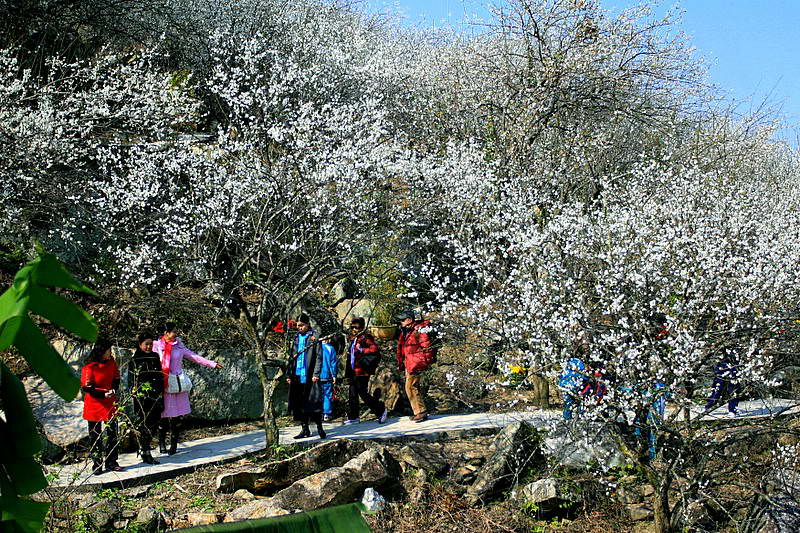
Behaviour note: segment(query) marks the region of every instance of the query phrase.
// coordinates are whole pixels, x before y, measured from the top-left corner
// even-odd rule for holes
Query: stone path
[[[122,472],[108,472],[97,476],[91,474],[91,463],[87,462],[63,466],[45,467],[54,478],[50,486],[54,488],[72,486],[79,491],[86,491],[104,487],[130,487],[170,478],[196,469],[201,466],[229,462],[247,454],[262,451],[265,447],[264,431],[257,430],[248,432],[208,438],[181,443],[178,453],[172,456],[155,454],[161,465],[144,465],[135,453],[120,454],[119,464],[127,469]],[[543,425],[549,420],[560,418],[560,412],[549,410],[503,413],[481,413],[431,416],[428,421],[419,424],[409,421],[407,417],[390,419],[383,425],[370,421],[345,426],[338,422],[324,424],[328,439],[415,439],[424,438],[435,440],[446,438],[465,438],[482,434],[491,434],[508,424],[521,419],[539,426]],[[299,427],[289,427],[281,429],[280,444],[316,444],[319,440],[314,433],[310,438],[296,440],[291,438],[299,432]]]
[[[225,463],[266,448],[263,430],[248,432],[208,438],[182,443],[177,454],[171,456],[155,454],[160,465],[144,465],[134,453],[120,454],[119,462],[127,471],[116,473],[110,472],[97,476],[91,475],[90,463],[46,467],[53,478],[51,487],[64,487],[72,485],[78,491],[94,490],[101,487],[130,487],[175,477],[204,465]],[[339,422],[323,424],[329,439],[428,439],[463,438],[496,432],[500,427],[523,419],[539,428],[561,417],[561,410],[539,410],[502,413],[480,413],[431,416],[427,422],[416,424],[404,418],[390,418],[384,426],[372,421],[345,426]],[[758,418],[778,414],[791,414],[800,412],[800,402],[788,400],[753,400],[739,403],[739,419]],[[298,426],[281,429],[280,444],[314,444],[320,440],[315,436],[298,440],[291,438],[299,431]],[[710,421],[728,419],[726,408],[722,406],[705,417]],[[702,409],[692,410],[692,416],[702,415]]]

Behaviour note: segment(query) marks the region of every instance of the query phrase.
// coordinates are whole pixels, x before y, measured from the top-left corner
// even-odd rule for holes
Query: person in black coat
[[[293,414],[294,420],[299,421],[302,426],[301,432],[293,438],[298,439],[310,437],[309,422],[315,421],[319,438],[324,439],[326,434],[322,426],[322,411],[323,397],[320,376],[322,365],[322,350],[318,335],[311,327],[308,315],[302,313],[296,321],[298,332],[291,344],[286,372],[287,380],[289,387],[288,410]]]
[[[158,429],[163,409],[164,376],[158,354],[153,351],[153,335],[149,333],[142,333],[138,338],[138,345],[130,364],[130,379],[136,422],[135,428],[139,436],[139,449],[143,461],[148,464],[160,464],[157,460],[152,457],[150,450],[153,435]]]

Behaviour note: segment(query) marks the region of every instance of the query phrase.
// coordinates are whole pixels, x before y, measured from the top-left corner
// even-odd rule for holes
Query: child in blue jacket
[[[327,422],[331,421],[333,412],[333,388],[336,383],[338,360],[336,351],[329,338],[322,338],[322,366],[320,374],[320,381],[323,393],[323,421]]]

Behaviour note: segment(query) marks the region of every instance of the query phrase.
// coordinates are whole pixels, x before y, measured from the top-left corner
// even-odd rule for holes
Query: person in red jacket
[[[380,358],[379,348],[371,334],[365,331],[365,319],[361,317],[354,317],[350,323],[351,333],[347,353],[346,377],[349,378],[348,417],[344,422],[345,425],[361,422],[359,416],[360,412],[359,397],[367,405],[380,424],[386,423],[388,413],[383,403],[368,392],[368,384],[370,377],[375,371]]]
[[[405,390],[414,413],[409,419],[418,423],[429,419],[423,396],[420,389],[421,373],[428,369],[435,360],[435,352],[427,331],[430,327],[430,322],[426,320],[415,320],[415,313],[411,310],[406,310],[397,316],[401,329],[397,347],[397,359],[399,372],[405,372]]]
[[[120,382],[120,372],[111,352],[111,343],[105,339],[96,343],[88,356],[86,365],[82,368],[81,379],[81,389],[84,393],[84,402],[83,417],[88,423],[94,474],[98,475],[106,471],[121,471],[125,469],[117,464],[118,455],[117,424],[115,417],[117,406],[117,394]],[[103,430],[103,422],[105,422],[105,430]],[[106,437],[104,444],[103,433]]]

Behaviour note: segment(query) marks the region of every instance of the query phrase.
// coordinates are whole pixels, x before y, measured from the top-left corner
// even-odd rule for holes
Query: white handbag
[[[182,372],[181,374],[168,374],[168,384],[166,392],[171,393],[189,392],[192,387],[192,382],[186,373]]]

